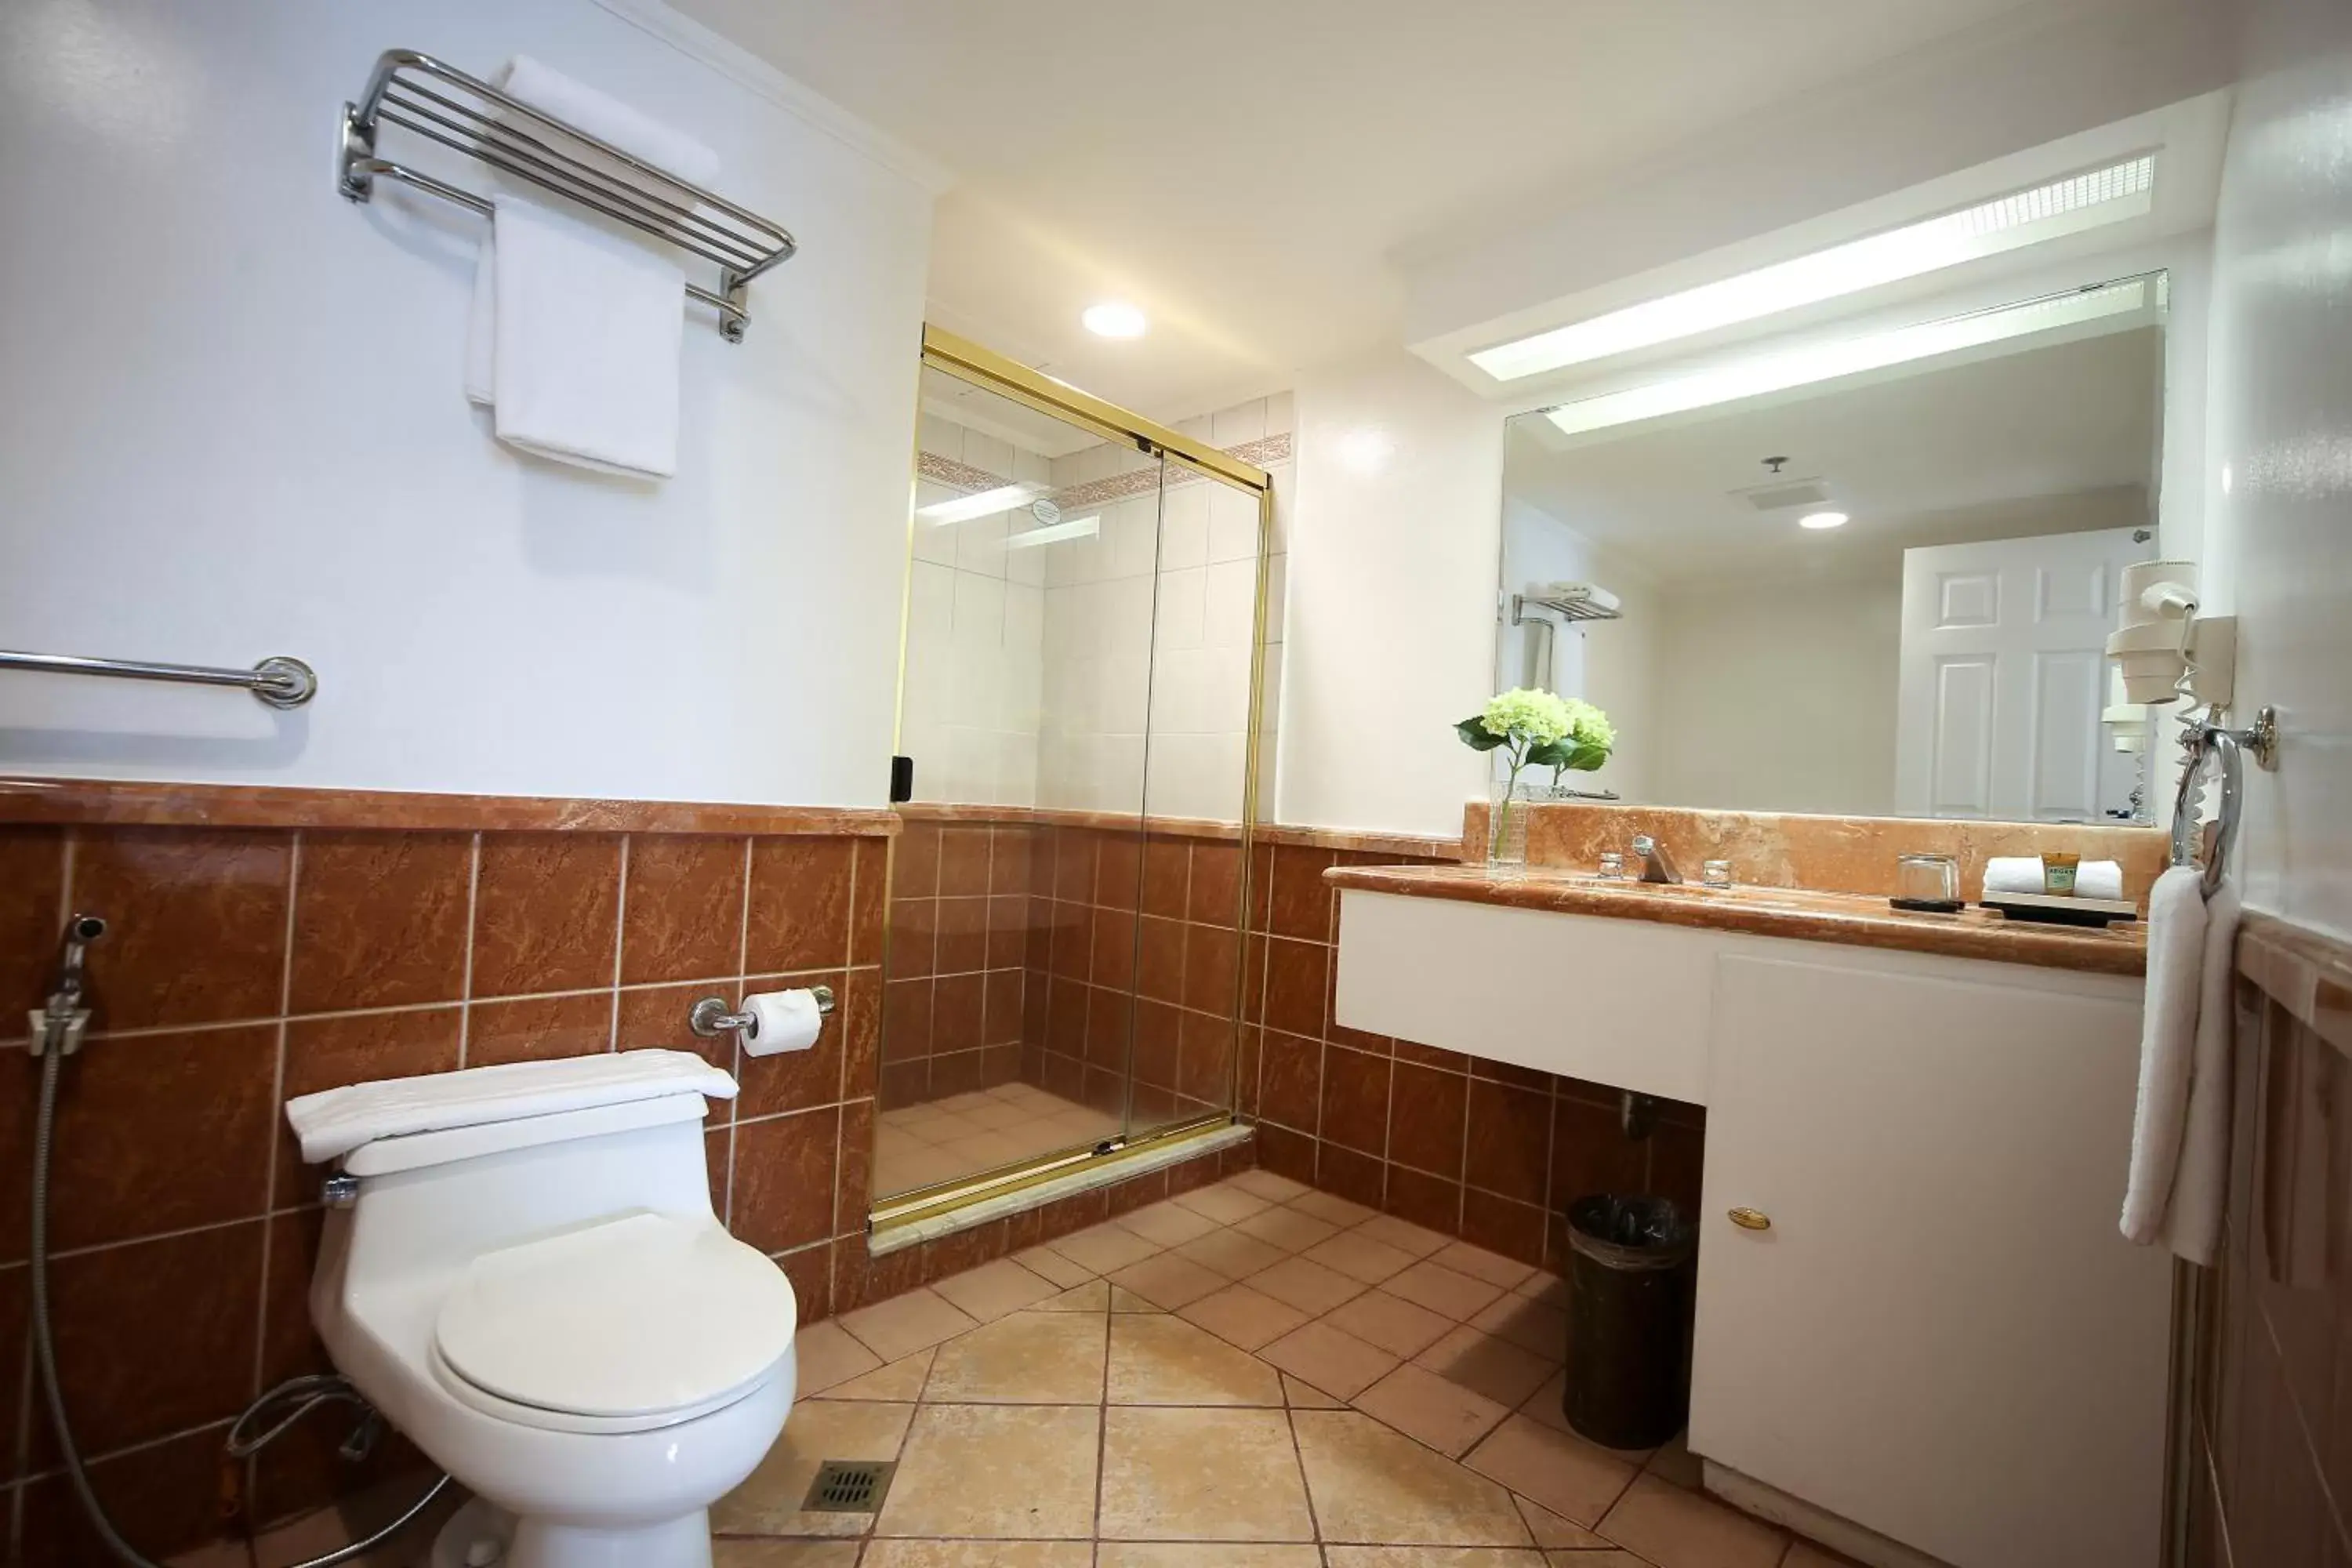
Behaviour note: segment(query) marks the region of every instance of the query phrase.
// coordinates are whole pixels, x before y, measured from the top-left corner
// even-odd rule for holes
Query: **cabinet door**
[[[2168,1256],[2126,1243],[2116,1229],[2135,1099],[2138,999],[2128,986],[1993,965],[1813,962],[1725,955],[1717,967],[1690,1440],[1695,1452],[1961,1568],[2152,1568],[2158,1557],[2168,1362]],[[1743,1230],[1727,1217],[1735,1206],[1762,1212],[1769,1229]]]

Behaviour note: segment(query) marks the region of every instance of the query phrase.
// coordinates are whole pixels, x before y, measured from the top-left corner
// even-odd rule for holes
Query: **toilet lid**
[[[725,1403],[723,1396],[753,1387],[791,1346],[796,1325],[796,1304],[787,1278],[770,1259],[709,1222],[698,1225],[644,1212],[476,1258],[446,1299],[435,1329],[443,1361],[466,1381],[506,1400],[552,1411],[596,1416],[636,1416]]]

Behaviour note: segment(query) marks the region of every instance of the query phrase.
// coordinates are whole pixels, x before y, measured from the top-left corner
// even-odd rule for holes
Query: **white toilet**
[[[751,1472],[781,1431],[795,1393],[795,1301],[788,1280],[768,1258],[728,1236],[710,1207],[704,1147],[705,1097],[732,1098],[732,1078],[687,1052],[642,1050],[366,1083],[289,1101],[288,1115],[311,1163],[341,1160],[310,1300],[313,1321],[335,1364],[394,1426],[488,1505],[463,1510],[436,1556],[533,1568],[709,1568],[709,1506]]]

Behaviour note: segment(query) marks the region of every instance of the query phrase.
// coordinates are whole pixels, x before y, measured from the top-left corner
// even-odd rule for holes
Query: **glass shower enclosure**
[[[891,851],[873,1194],[877,1225],[918,1217],[1229,1121],[1233,1112],[1263,668],[1270,481],[1264,471],[933,329],[926,329],[898,710],[899,831]]]

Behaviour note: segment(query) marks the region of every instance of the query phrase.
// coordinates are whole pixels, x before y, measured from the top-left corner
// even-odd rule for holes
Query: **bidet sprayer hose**
[[[29,1273],[33,1338],[47,1410],[69,1482],[89,1523],[111,1554],[131,1568],[166,1568],[137,1552],[119,1532],[93,1489],[69,1426],[56,1365],[47,1273],[50,1166],[58,1081],[66,1055],[54,1048],[43,1054],[39,1100],[34,1137]],[[326,1386],[331,1380],[310,1378],[264,1394],[239,1418],[231,1437],[240,1438],[246,1425],[261,1407],[292,1395],[301,1398],[298,1408],[258,1437],[246,1441],[239,1458],[248,1458],[315,1405],[341,1398],[363,1405],[356,1394]],[[445,1473],[394,1521],[362,1540],[290,1566],[294,1568],[331,1568],[375,1549],[414,1521],[450,1483]]]

